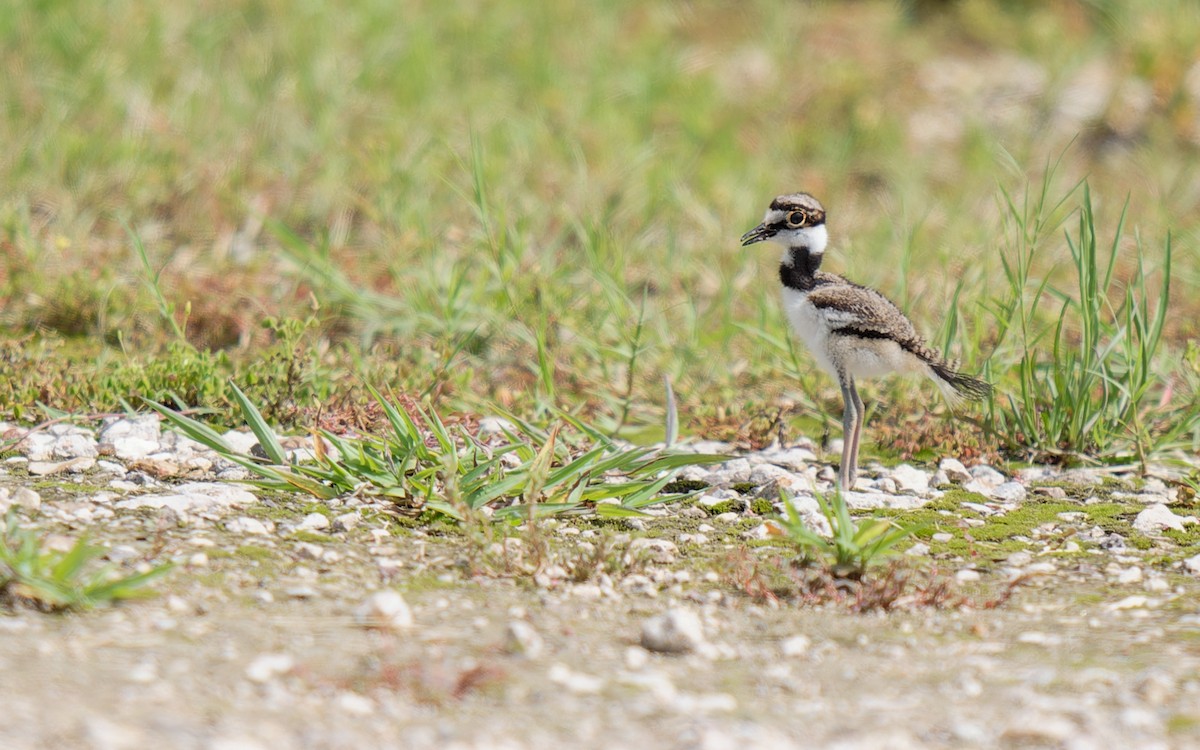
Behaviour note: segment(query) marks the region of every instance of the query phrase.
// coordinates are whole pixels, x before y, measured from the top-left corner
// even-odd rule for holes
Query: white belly
[[[897,372],[926,372],[927,366],[916,357],[903,349],[894,341],[887,339],[865,339],[842,336],[829,336],[829,332],[853,322],[853,317],[832,309],[819,309],[808,302],[806,293],[785,287],[783,291],[784,310],[792,329],[811,352],[818,365],[836,379],[840,371],[856,378],[870,378]]]

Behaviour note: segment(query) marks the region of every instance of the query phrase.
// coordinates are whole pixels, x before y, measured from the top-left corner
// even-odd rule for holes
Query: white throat
[[[783,245],[782,262],[786,263],[790,262],[790,249],[797,247],[807,247],[811,256],[822,256],[828,243],[828,233],[825,223],[814,226],[793,230],[783,230],[774,235],[771,240]]]

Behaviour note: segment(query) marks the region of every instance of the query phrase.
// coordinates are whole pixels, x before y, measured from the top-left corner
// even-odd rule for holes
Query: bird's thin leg
[[[839,483],[843,491],[848,491],[852,489],[856,473],[856,468],[853,463],[852,453],[855,441],[855,428],[859,421],[857,413],[857,395],[851,378],[847,377],[840,380],[844,404],[843,425],[843,446],[839,476]]]
[[[852,377],[849,390],[855,404],[856,418],[856,423],[853,434],[853,442],[851,448],[850,459],[851,475],[850,473],[851,488],[856,480],[860,441],[865,419],[865,408]]]

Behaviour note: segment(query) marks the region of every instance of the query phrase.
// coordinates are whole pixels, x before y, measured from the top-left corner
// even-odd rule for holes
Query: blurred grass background
[[[1006,284],[1002,256],[1022,243],[1003,196],[1036,192],[1051,163],[1050,202],[1067,199],[1038,235],[1033,279],[1069,296],[1071,257],[1060,226],[1079,205],[1070,189],[1088,178],[1099,237],[1111,238],[1129,200],[1112,295],[1117,306],[1141,259],[1156,291],[1167,233],[1174,234],[1173,297],[1149,399],[1166,419],[1197,418],[1197,228],[1200,224],[1200,5],[1188,0],[572,3],[265,0],[154,4],[109,0],[21,2],[0,17],[0,61],[8,74],[0,101],[0,412],[14,419],[139,407],[143,397],[214,409],[213,420],[233,421],[227,379],[232,378],[279,424],[367,425],[372,420],[364,383],[430,399],[441,409],[467,415],[500,407],[531,415],[556,404],[631,438],[654,438],[664,419],[663,375],[675,385],[684,433],[760,444],[778,432],[837,433],[837,388],[790,345],[778,302],[775,253],[737,245],[775,194],[805,188],[826,203],[832,232],[827,268],[883,290],[912,315],[920,330],[975,372],[987,367],[1003,393],[1023,345],[997,334]],[[934,446],[966,455],[1010,449],[1028,436],[990,434],[987,425],[927,417],[932,390],[902,380],[873,387],[873,433],[880,452],[908,455]],[[1038,323],[1055,327],[1056,305]]]

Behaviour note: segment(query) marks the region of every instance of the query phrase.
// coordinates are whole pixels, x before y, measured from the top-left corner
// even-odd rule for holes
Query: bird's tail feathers
[[[960,373],[956,368],[956,364],[936,361],[929,363],[930,372],[934,380],[950,401],[955,403],[961,400],[978,401],[986,399],[991,393],[993,389],[991,384],[983,380]]]

